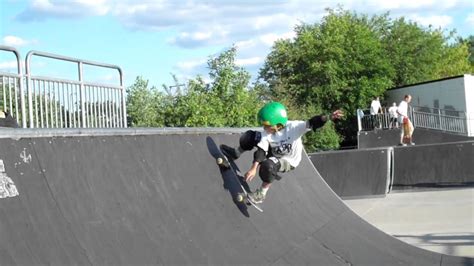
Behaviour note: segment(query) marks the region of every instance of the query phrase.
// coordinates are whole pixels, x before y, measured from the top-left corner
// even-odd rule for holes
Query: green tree
[[[346,111],[347,119],[342,123],[337,123],[337,131],[344,136],[345,145],[355,145],[357,126],[355,119],[356,109],[368,107],[373,96],[382,96],[387,89],[396,86],[400,86],[472,72],[472,65],[469,61],[471,41],[455,41],[454,31],[446,35],[441,29],[424,28],[404,18],[393,20],[389,18],[389,13],[372,16],[362,15],[339,8],[335,10],[327,9],[328,13],[319,23],[302,25],[295,28],[296,35],[294,39],[280,40],[275,43],[260,72],[261,83],[266,85],[269,97],[283,102],[293,109],[298,119],[302,119],[314,112],[328,112],[340,107]],[[307,140],[307,145],[316,148],[333,147],[330,142],[319,140],[310,136]],[[338,140],[326,134],[319,134],[327,140]]]
[[[164,126],[163,109],[161,107],[164,103],[164,95],[154,87],[149,88],[149,82],[141,77],[137,77],[134,84],[127,89],[127,100],[126,100],[128,120],[128,125],[132,127],[160,127]]]
[[[254,126],[256,122],[256,112],[259,106],[257,92],[249,86],[251,76],[248,72],[235,64],[236,51],[236,47],[232,47],[217,56],[209,58],[208,63],[210,83],[205,83],[204,78],[199,76],[189,81],[186,95],[182,95],[177,105],[182,107],[182,116],[184,119],[182,126],[214,126],[221,127],[225,126],[234,127]]]
[[[466,73],[474,73],[474,35],[471,35],[465,39],[461,38],[463,37],[458,37],[457,41],[459,44],[460,45],[464,45],[467,50],[468,58],[468,60],[470,68]]]
[[[178,127],[244,127],[256,125],[256,113],[261,104],[258,97],[259,93],[249,86],[250,74],[242,68],[235,64],[236,48],[233,47],[208,60],[209,75],[208,83],[202,76],[198,76],[188,81],[185,87],[174,75],[175,85],[171,86],[164,85],[163,89],[166,93],[160,92],[153,87],[149,88],[148,82],[139,76],[135,82],[127,91],[127,110],[131,126],[155,126]],[[181,89],[172,90],[172,87]]]
[[[470,65],[468,60],[469,54],[467,45],[455,40],[455,32],[450,32],[445,36],[442,29],[423,28],[415,22],[408,21],[403,17],[390,22],[388,34],[382,36],[382,42],[393,66],[396,71],[393,80],[394,86],[402,86],[410,84],[464,74],[470,71]]]
[[[465,41],[461,40],[463,42],[467,43],[469,52],[469,61],[472,67],[474,64],[474,35],[470,35]]]
[[[457,42],[453,44],[446,45],[443,50],[439,62],[435,65],[434,72],[432,79],[437,79],[471,73],[473,73],[473,64],[469,62],[469,48],[467,43]]]
[[[276,43],[269,55],[260,73],[260,77],[267,82],[271,95],[276,99],[282,100],[291,108],[296,108],[296,113],[306,116],[297,119],[305,119],[311,114],[304,110],[327,113],[341,107],[351,119],[356,109],[368,105],[372,97],[382,94],[386,88],[392,86],[391,78],[394,72],[381,43],[378,35],[374,28],[382,28],[387,26],[381,24],[384,20],[376,16],[370,18],[366,16],[359,16],[348,11],[338,10],[328,10],[328,15],[323,18],[321,23],[317,23],[312,25],[306,24],[296,27],[296,36],[294,40],[283,40]],[[314,140],[315,148],[325,148],[320,144],[328,142]],[[330,137],[325,139],[340,140],[338,136]],[[354,130],[344,135],[355,135]],[[342,129],[351,129],[348,124]],[[321,138],[326,136],[320,133]]]

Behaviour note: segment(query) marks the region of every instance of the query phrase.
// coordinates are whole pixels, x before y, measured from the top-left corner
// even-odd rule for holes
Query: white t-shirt
[[[371,106],[370,111],[371,115],[375,115],[379,113],[379,110],[381,107],[380,101],[376,100],[374,100],[371,102]]]
[[[397,118],[398,116],[397,109],[399,108],[396,106],[391,106],[388,111],[390,115],[390,117]]]
[[[277,158],[284,159],[289,162],[290,166],[297,167],[300,162],[302,157],[303,145],[301,137],[307,132],[311,130],[310,129],[307,121],[288,121],[286,125],[283,129],[279,131],[274,134],[268,134],[266,131],[262,132],[262,136],[261,141],[256,145],[267,153],[271,150],[272,155]]]
[[[401,101],[397,109],[398,113],[402,115],[403,116],[408,116],[408,103],[404,100],[402,101]]]

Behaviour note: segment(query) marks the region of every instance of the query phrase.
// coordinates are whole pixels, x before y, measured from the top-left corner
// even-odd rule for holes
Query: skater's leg
[[[280,173],[289,171],[294,168],[285,160],[280,160],[274,157],[270,157],[265,160],[260,164],[259,175],[262,181],[261,187],[255,191],[252,195],[254,200],[258,203],[263,202],[269,189],[274,181],[275,180],[280,180],[281,178]]]
[[[242,134],[239,140],[239,146],[235,148],[225,145],[226,144],[221,145],[221,148],[225,155],[235,160],[239,158],[243,152],[252,150],[260,141],[261,139],[261,133],[257,131],[249,130]]]

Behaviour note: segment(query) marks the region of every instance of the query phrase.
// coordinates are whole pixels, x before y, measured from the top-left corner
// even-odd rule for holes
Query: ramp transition
[[[196,264],[270,264],[353,265],[471,265],[474,261],[470,258],[449,256],[418,249],[381,232],[354,214],[329,188],[306,156],[300,166],[273,186],[263,206],[264,212],[260,213],[251,207],[237,205],[232,199],[235,184],[222,175],[214,159],[219,143],[237,143],[238,135],[214,130],[178,131],[156,130],[144,134],[123,130],[119,135],[75,136],[18,137],[21,131],[9,129],[8,134],[18,139],[3,136],[0,140],[0,159],[4,161],[5,173],[15,183],[19,196],[0,198],[0,260],[2,265],[52,264],[65,265]],[[248,153],[236,162],[239,169],[246,170],[253,155]],[[260,181],[256,179],[251,185],[254,189]]]

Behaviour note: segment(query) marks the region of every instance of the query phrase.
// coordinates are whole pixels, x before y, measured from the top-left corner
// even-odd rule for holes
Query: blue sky
[[[216,0],[199,1],[133,0],[0,0],[0,44],[15,47],[24,59],[29,51],[34,50],[120,66],[124,72],[126,86],[130,86],[139,75],[149,80],[151,85],[159,87],[163,84],[173,85],[171,73],[176,74],[182,83],[199,74],[207,78],[206,63],[209,57],[218,54],[233,45],[237,46],[238,51],[236,63],[248,70],[254,79],[276,39],[294,37],[293,27],[301,22],[312,23],[318,22],[325,14],[325,8],[335,8],[339,3],[345,9],[371,15],[389,11],[392,18],[403,16],[424,26],[432,25],[449,31],[455,29],[458,35],[465,37],[474,34],[474,0],[408,0],[396,1],[362,0],[320,1],[298,0],[283,1],[271,0],[236,0],[232,1]],[[70,78],[77,73],[75,65],[36,58],[32,63],[33,74]],[[87,80],[117,82],[117,72],[91,68],[84,71]],[[0,72],[14,72],[13,55],[0,51]]]

